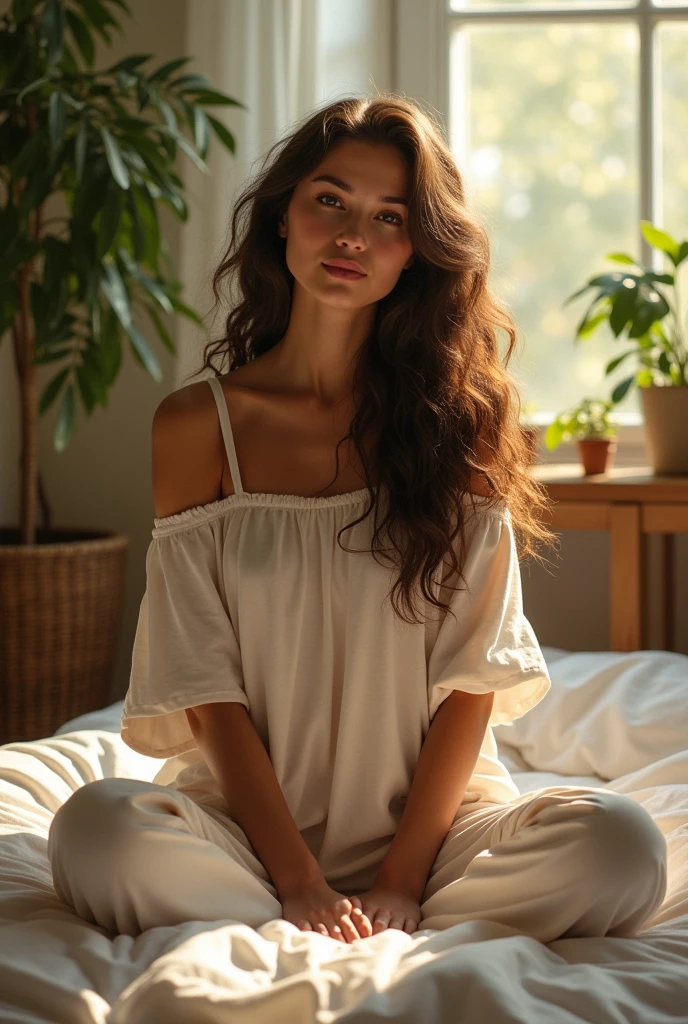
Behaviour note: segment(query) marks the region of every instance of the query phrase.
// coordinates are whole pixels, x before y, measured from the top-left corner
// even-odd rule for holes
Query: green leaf
[[[159,362],[151,350],[146,339],[132,323],[127,331],[132,343],[135,352],[140,358],[141,364],[145,367],[156,382],[162,381],[162,371]]]
[[[675,261],[679,254],[679,246],[677,241],[667,233],[657,228],[648,221],[644,220],[640,222],[641,232],[650,245],[665,252]]]
[[[64,391],[58,412],[55,432],[54,437],[54,446],[57,451],[61,451],[65,450],[72,435],[74,430],[75,418],[75,399],[73,385],[70,383]]]
[[[157,209],[145,183],[143,186],[134,190],[134,195],[139,215],[143,226],[146,248],[143,261],[149,266],[157,269],[157,263],[161,240]]]
[[[576,338],[580,338],[584,339],[592,335],[599,325],[601,323],[607,320],[607,310],[605,309],[592,316],[590,316],[588,311],[578,326],[576,332]]]
[[[76,185],[81,182],[84,166],[87,148],[88,130],[86,122],[82,121],[78,130],[75,141],[75,165]]]
[[[120,371],[122,360],[122,349],[120,337],[120,326],[117,317],[109,307],[103,311],[101,335],[97,353],[101,368],[101,378],[107,388],[113,385]]]
[[[636,262],[632,257],[624,253],[616,252],[605,255],[605,259],[619,263],[638,266]]]
[[[149,83],[160,81],[165,79],[178,68],[193,58],[188,57],[177,58],[169,61],[163,64],[154,71],[148,78]]]
[[[24,99],[24,97],[42,86],[42,85],[51,81],[51,79],[47,77],[41,77],[32,82],[23,89],[21,90],[16,99],[17,105],[21,105]]]
[[[62,55],[64,43],[64,10],[59,0],[50,0],[46,5],[39,23],[39,42],[45,40],[47,45],[46,63],[49,71],[53,69]]]
[[[204,160],[198,155],[185,137],[179,133],[172,132],[163,126],[158,129],[162,132],[168,133],[173,136],[175,141],[179,146],[199,169],[208,175],[210,171]]]
[[[556,449],[563,439],[563,430],[561,424],[556,420],[549,424],[545,432],[544,439],[546,447],[551,450]]]
[[[186,305],[174,295],[169,295],[171,303],[175,311],[180,313],[201,327],[205,326],[203,319],[196,311]]]
[[[131,71],[155,55],[151,53],[146,54],[133,54],[117,62],[113,65],[103,71],[102,74],[107,75],[115,74],[121,70]]]
[[[611,396],[612,402],[619,403],[625,396],[632,385],[635,381],[635,375],[633,375],[618,384],[613,390]]]
[[[128,330],[132,323],[132,317],[128,294],[118,269],[111,259],[102,259],[101,264],[105,276],[100,278],[100,286],[125,330]]]
[[[122,32],[121,25],[112,16],[104,5],[100,0],[75,0],[73,1],[83,8],[86,14],[88,20],[105,42],[111,44],[112,40],[105,26],[112,26]]]
[[[181,93],[200,89],[207,90],[209,83],[207,77],[201,74],[190,74],[179,76],[168,83],[169,88]]]
[[[132,247],[135,259],[140,262],[145,261],[146,249],[146,243],[145,232],[139,210],[137,197],[138,187],[132,183],[132,188],[126,193],[127,199],[127,207],[131,223],[131,235]]]
[[[107,159],[114,179],[119,184],[121,188],[126,189],[130,188],[130,179],[128,169],[124,163],[118,146],[114,138],[104,125],[99,130],[104,143]]]
[[[605,368],[605,376],[611,373],[629,356],[640,351],[637,349],[631,349],[610,361]]]
[[[57,150],[64,136],[66,124],[66,106],[62,95],[60,91],[56,91],[51,94],[49,100],[48,119],[50,143],[53,150]]]
[[[74,11],[70,9],[66,9],[66,17],[69,28],[82,56],[84,61],[88,67],[93,67],[95,52],[95,46],[93,38],[87,27]]]
[[[42,365],[61,360],[73,353],[73,344],[69,345],[54,349],[52,348],[35,353],[32,361],[32,365]]]
[[[613,301],[612,309],[609,315],[609,325],[615,337],[618,337],[625,328],[628,322],[633,319],[636,306],[637,295],[635,289],[619,292]]]
[[[70,366],[59,372],[47,385],[40,396],[38,410],[41,417],[50,408],[57,396],[63,383],[70,371]]]
[[[111,186],[108,191],[101,215],[97,239],[97,255],[99,260],[108,253],[117,235],[120,224],[122,209],[122,192]]]
[[[237,100],[222,93],[212,90],[201,90],[194,98],[194,102],[207,105],[231,105],[240,107],[246,109],[245,105]]]
[[[665,374],[670,375],[671,371],[671,364],[668,357],[666,352],[663,351],[660,355],[658,361],[658,365],[659,369]]]
[[[225,145],[228,150],[234,154],[236,150],[234,137],[224,124],[209,114],[206,114],[208,120],[221,142]]]
[[[163,343],[166,347],[173,355],[177,355],[177,348],[172,338],[166,328],[157,310],[149,303],[143,303],[150,316]]]

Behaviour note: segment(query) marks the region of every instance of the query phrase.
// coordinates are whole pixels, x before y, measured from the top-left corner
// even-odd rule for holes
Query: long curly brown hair
[[[449,586],[449,577],[461,579],[466,555],[467,496],[477,477],[490,483],[480,503],[485,510],[503,501],[510,514],[519,557],[547,561],[537,550],[538,545],[556,546],[560,541],[542,522],[552,505],[544,487],[531,476],[532,450],[520,424],[521,402],[516,383],[506,369],[517,341],[514,321],[487,289],[490,243],[478,216],[466,204],[462,176],[436,121],[413,102],[388,91],[370,97],[344,98],[319,109],[269,149],[258,174],[243,188],[232,212],[229,244],[213,277],[214,310],[221,301],[220,285],[226,277],[240,298],[226,317],[224,337],[207,342],[198,375],[207,368],[219,375],[212,358],[217,355],[229,361],[229,372],[268,351],[287,333],[294,280],[285,259],[286,240],[278,235],[277,224],[300,180],[318,166],[331,146],[345,139],[396,145],[409,166],[408,231],[414,254],[413,264],[378,303],[371,332],[360,348],[353,379],[356,413],[336,450],[337,477],[340,445],[350,437],[360,457],[370,495],[364,514],[338,531],[339,535],[374,512],[373,557],[384,554],[378,538],[384,529],[400,558],[399,575],[391,591],[392,607],[403,621],[417,622],[413,600],[417,584],[425,600],[440,609],[450,609],[434,591],[434,575],[448,554],[451,568],[440,585]],[[498,349],[497,327],[508,334],[508,348],[502,365]],[[370,461],[367,452],[369,438],[375,438]]]

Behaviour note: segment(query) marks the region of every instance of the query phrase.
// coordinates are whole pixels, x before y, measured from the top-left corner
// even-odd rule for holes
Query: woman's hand
[[[296,926],[301,930],[313,930],[343,942],[351,942],[360,938],[370,936],[373,932],[371,923],[360,908],[360,901],[355,912],[356,898],[350,899],[333,889],[324,882],[309,885],[290,893],[281,901],[283,918]]]
[[[355,921],[357,916],[356,910],[360,909],[373,928],[372,934],[378,934],[388,927],[400,929],[410,934],[416,930],[422,916],[420,904],[399,890],[373,887],[357,896],[350,897],[354,908],[353,917]]]

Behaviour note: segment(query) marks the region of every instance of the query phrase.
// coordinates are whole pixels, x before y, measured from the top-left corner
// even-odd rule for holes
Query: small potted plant
[[[641,221],[641,232],[650,245],[666,254],[673,265],[674,272],[658,272],[643,266],[626,253],[609,253],[606,258],[630,268],[592,277],[584,287],[567,298],[564,306],[590,288],[597,288],[597,293],[577,328],[575,340],[586,340],[603,323],[608,323],[615,337],[625,336],[636,345],[610,361],[605,368],[605,375],[611,374],[627,357],[636,355],[638,364],[636,371],[617,385],[611,395],[614,404],[620,402],[634,384],[639,386],[650,461],[655,473],[688,474],[688,352],[684,316],[679,308],[677,278],[680,266],[688,256],[688,239],[680,242],[647,221]]]
[[[585,475],[605,473],[611,468],[617,448],[617,426],[610,411],[616,403],[613,398],[608,400],[589,398],[584,398],[578,405],[562,411],[547,428],[545,435],[545,446],[551,450],[556,449],[561,442],[576,438],[579,454]]]
[[[76,427],[77,411],[89,417],[99,406],[104,409],[127,356],[158,382],[163,378],[152,337],[177,354],[161,314],[179,314],[202,326],[202,317],[183,302],[159,219],[164,207],[184,222],[188,216],[184,182],[175,169],[180,150],[207,174],[205,159],[213,136],[234,153],[235,137],[203,107],[242,103],[213,89],[204,75],[180,72],[190,57],[175,58],[153,69],[144,67],[152,54],[132,54],[101,70],[94,70],[96,34],[109,44],[112,31],[124,31],[115,13],[132,14],[125,0],[94,0],[77,4],[60,0],[14,0],[0,20],[0,338],[10,337],[18,397],[21,458],[17,521],[0,527],[0,743],[49,735],[65,720],[104,705],[107,699],[123,605],[127,536],[116,531],[55,525],[37,458],[39,418],[57,405],[54,450],[64,452]],[[134,314],[146,312],[151,323],[134,323]]]

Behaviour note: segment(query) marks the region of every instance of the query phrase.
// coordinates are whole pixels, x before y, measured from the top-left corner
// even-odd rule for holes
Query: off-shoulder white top
[[[185,791],[208,806],[226,808],[221,792],[196,746],[183,709],[204,703],[234,701],[244,704],[267,750],[296,825],[329,877],[368,865],[391,840],[399,821],[425,735],[440,703],[454,688],[473,693],[495,692],[492,715],[463,803],[484,799],[506,803],[520,794],[506,767],[500,762],[492,727],[521,717],[544,697],[551,684],[539,643],[523,611],[520,571],[509,510],[504,504],[485,510],[485,498],[467,494],[468,554],[463,573],[469,589],[452,590],[435,583],[435,593],[451,605],[457,620],[421,600],[428,622],[408,625],[396,616],[387,597],[399,569],[379,562],[369,553],[373,514],[340,536],[347,553],[337,544],[337,530],[366,510],[367,488],[323,498],[243,491],[226,401],[219,380],[211,378],[235,494],[156,520],[146,558],[147,583],[140,607],[129,682],[121,722],[121,737],[133,750],[167,760],[153,781]]]

